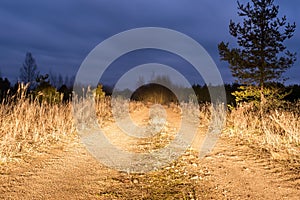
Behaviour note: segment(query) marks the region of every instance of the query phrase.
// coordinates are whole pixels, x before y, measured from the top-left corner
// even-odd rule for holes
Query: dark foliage
[[[66,103],[72,100],[72,88],[68,88],[66,85],[62,85],[58,90],[59,93],[63,95],[62,97],[62,101],[65,103]]]
[[[0,77],[0,98],[1,102],[5,99],[8,94],[9,89],[10,91],[11,85],[10,81],[6,78],[4,79]]]
[[[178,101],[177,98],[173,92],[169,89],[159,84],[151,83],[149,84],[147,84],[140,87],[132,94],[131,99],[132,100],[139,101],[156,103],[165,104],[172,102],[176,103]]]

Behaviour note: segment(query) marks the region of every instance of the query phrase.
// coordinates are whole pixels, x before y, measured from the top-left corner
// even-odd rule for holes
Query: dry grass
[[[73,120],[72,104],[55,104],[51,105],[46,103],[41,104],[37,101],[32,101],[25,97],[26,86],[22,86],[16,96],[10,99],[8,103],[4,103],[0,104],[0,162],[4,162],[42,151],[54,144],[65,141],[75,135],[76,129]],[[300,140],[300,103],[292,105],[287,109],[269,111],[261,121],[258,113],[251,104],[244,104],[240,106],[228,113],[226,125],[223,131],[224,135],[241,139],[262,149],[267,150],[274,159],[289,160],[299,156]],[[135,112],[149,105],[139,102],[124,102],[122,99],[111,99],[107,97],[95,103],[86,101],[80,102],[81,106],[82,112],[77,112],[82,116],[76,116],[76,119],[83,120],[84,123],[91,118],[90,111],[92,108],[96,111],[94,116],[100,126],[104,126],[108,122],[113,122],[114,120],[112,109],[112,103],[116,110],[116,115],[122,115],[127,108],[131,112]],[[207,127],[211,118],[216,116],[211,115],[212,108],[209,104],[201,105],[198,109],[191,103],[185,103],[180,106],[175,104],[168,105],[175,112],[200,118],[200,126]],[[166,124],[165,128],[161,129],[161,134],[156,135],[151,142],[156,144],[157,148],[169,143],[173,136],[169,136],[164,133],[168,130],[171,130],[170,124]],[[157,118],[149,116],[152,120]],[[155,126],[155,122],[149,125]],[[126,108],[126,103],[130,106]]]
[[[20,158],[40,152],[45,151],[45,149],[62,142],[70,136],[74,135],[75,131],[72,121],[71,104],[58,104],[52,105],[45,103],[40,104],[38,101],[30,101],[26,96],[26,86],[22,86],[14,97],[11,98],[9,103],[4,103],[0,104],[0,161],[2,163]]]
[[[268,152],[269,152],[272,158],[278,160],[285,160],[289,161],[299,158],[300,148],[300,125],[299,104],[294,104],[294,109],[279,109],[269,110],[262,119],[259,116],[259,111],[255,109],[253,105],[249,104],[244,104],[233,110],[230,114],[229,113],[225,132],[224,130],[225,135],[236,137],[248,142],[248,143]]]

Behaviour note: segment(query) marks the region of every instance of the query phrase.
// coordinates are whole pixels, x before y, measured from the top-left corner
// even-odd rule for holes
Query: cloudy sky
[[[230,19],[239,20],[237,13],[237,4],[235,0],[150,0],[66,0],[62,1],[58,0],[47,1],[33,0],[20,1],[0,0],[0,71],[2,76],[13,80],[17,80],[20,68],[24,61],[26,52],[31,52],[36,60],[39,70],[43,73],[54,73],[71,76],[76,74],[82,62],[93,48],[106,39],[125,30],[142,27],[162,27],[172,29],[184,33],[201,44],[212,57],[220,71],[223,79],[227,83],[233,82],[227,63],[220,61],[217,46],[221,41],[229,41],[232,45],[235,40],[228,34],[228,26]],[[180,70],[186,76],[190,76],[189,80],[194,83],[198,82],[198,78],[194,76],[195,72],[185,62],[166,52],[148,50],[141,52],[134,52],[116,61],[104,80],[116,79],[133,66],[151,62],[166,64]],[[289,22],[294,22],[298,25],[294,37],[285,43],[292,52],[298,52],[296,64],[285,74],[291,79],[287,83],[300,83],[300,14],[299,10],[300,1],[274,0],[280,7],[280,16],[286,14]]]

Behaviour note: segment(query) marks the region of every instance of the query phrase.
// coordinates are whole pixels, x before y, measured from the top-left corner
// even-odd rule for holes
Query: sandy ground
[[[133,175],[117,171],[104,166],[91,156],[84,146],[78,142],[73,142],[62,146],[54,147],[49,151],[38,156],[28,158],[23,162],[5,165],[0,166],[0,199],[151,199],[151,194],[147,185],[151,184],[146,174],[138,175]],[[262,152],[233,138],[221,137],[218,141],[213,151],[202,159],[195,158],[188,164],[190,168],[194,167],[193,171],[202,173],[190,179],[197,179],[194,186],[196,195],[189,198],[208,199],[300,199],[300,166],[295,163],[279,162],[272,160],[266,152]],[[134,113],[139,124],[147,121],[148,115],[144,114],[146,110],[141,110]],[[168,121],[175,120],[179,116],[168,109]],[[105,130],[118,130],[113,124],[108,124]],[[168,187],[167,183],[164,187]]]

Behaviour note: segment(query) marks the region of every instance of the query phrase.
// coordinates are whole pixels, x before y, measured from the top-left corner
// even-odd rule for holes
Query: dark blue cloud
[[[94,47],[107,38],[122,31],[134,28],[152,26],[170,28],[186,34],[199,42],[210,54],[218,66],[226,83],[233,81],[226,63],[219,61],[217,45],[220,41],[235,42],[228,32],[229,19],[238,20],[236,1],[207,0],[201,1],[196,0],[184,1],[154,0],[150,1],[130,0],[99,0],[95,1],[89,0],[42,1],[36,0],[18,1],[2,0],[0,4],[0,70],[3,76],[11,78],[17,78],[27,50],[32,52],[41,71],[46,73],[51,70],[57,73],[75,75],[81,63],[87,55]],[[280,5],[280,14],[286,14],[289,21],[299,22],[300,16],[298,10],[300,2],[278,0],[274,2]],[[300,54],[300,32],[298,27],[292,40],[286,43],[290,50]],[[299,76],[300,70],[300,58],[298,54],[298,60],[294,67],[286,75],[291,78],[289,83],[300,82]]]

